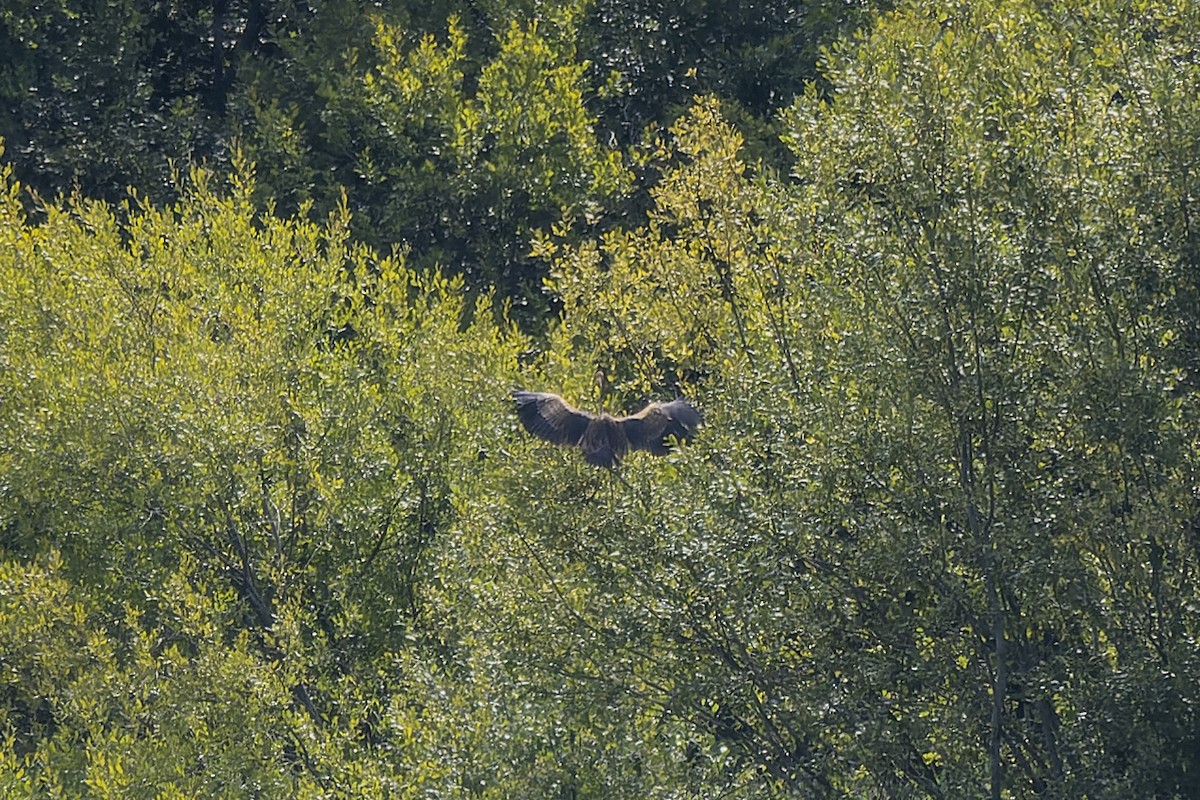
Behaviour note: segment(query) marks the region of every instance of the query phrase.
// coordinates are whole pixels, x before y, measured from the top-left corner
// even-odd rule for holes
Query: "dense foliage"
[[[735,4],[705,3],[706,14],[620,4],[465,3],[450,20],[398,5],[364,17],[350,5],[261,2],[194,8],[113,4],[102,32],[80,4],[16,5],[0,14],[9,41],[0,93],[15,98],[37,73],[47,89],[16,104],[0,185],[0,771],[3,797],[792,797],[1189,798],[1200,792],[1200,236],[1195,219],[1200,187],[1200,10],[1188,4],[969,0],[950,6],[914,0],[848,34],[849,9],[764,3],[722,26]],[[698,440],[662,459],[639,453],[613,473],[523,435],[507,401],[518,384],[617,410],[684,393],[706,413]],[[162,172],[157,156],[220,153],[208,168]],[[710,90],[684,110],[668,74]],[[62,79],[107,65],[145,80]],[[157,149],[184,129],[209,151]],[[845,33],[813,74],[816,43],[836,29]],[[665,37],[622,40],[608,24]],[[132,37],[115,51],[101,47],[99,34]],[[151,12],[144,38],[122,27]],[[669,129],[639,128],[675,108]],[[121,200],[107,180],[136,184]]]
[[[355,237],[383,251],[400,245],[414,267],[446,269],[495,288],[515,304],[526,327],[539,327],[548,305],[539,290],[545,269],[527,255],[529,233],[567,216],[577,219],[579,236],[643,207],[644,195],[630,181],[637,164],[624,149],[649,125],[669,123],[700,92],[717,92],[738,110],[765,156],[783,158],[771,113],[786,105],[816,73],[816,48],[863,18],[862,9],[834,0],[799,9],[788,3],[612,3],[602,0],[422,3],[399,0],[364,7],[354,0],[222,0],[212,3],[58,0],[47,3],[16,2],[0,10],[0,128],[18,179],[48,198],[80,188],[89,197],[119,202],[131,184],[156,203],[175,200],[175,169],[189,161],[228,171],[239,149],[257,163],[258,199],[291,213],[311,202],[320,217],[347,200]]]

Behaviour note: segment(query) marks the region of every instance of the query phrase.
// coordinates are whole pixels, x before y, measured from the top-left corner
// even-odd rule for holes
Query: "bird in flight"
[[[512,393],[520,421],[529,433],[554,444],[579,447],[587,464],[614,469],[629,450],[644,450],[656,455],[664,455],[670,451],[670,438],[682,441],[689,440],[701,423],[701,414],[682,398],[666,403],[652,403],[633,415],[616,418],[606,413],[594,414],[576,409],[555,394],[517,390]]]

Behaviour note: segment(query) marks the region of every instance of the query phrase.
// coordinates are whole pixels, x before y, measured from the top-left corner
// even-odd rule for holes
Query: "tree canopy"
[[[1200,359],[1200,59],[1200,11],[1189,4],[1001,0],[875,5],[462,2],[435,12],[415,4],[231,2],[185,5],[71,2],[12,5],[0,14],[0,135],[0,558],[0,791],[5,797],[1188,798],[1200,793]],[[662,458],[632,451],[613,472],[525,434],[509,394],[519,386],[617,415],[686,396],[706,423]]]

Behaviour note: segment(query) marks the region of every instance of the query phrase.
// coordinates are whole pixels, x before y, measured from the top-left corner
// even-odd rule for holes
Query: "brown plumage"
[[[629,450],[646,450],[658,456],[670,452],[669,439],[688,440],[694,433],[702,420],[699,412],[684,400],[680,399],[665,403],[652,403],[633,415],[618,418],[605,413],[597,415],[575,409],[555,394],[517,390],[512,394],[520,420],[529,433],[558,445],[577,446],[582,450],[585,461],[594,465],[611,468],[616,467]]]

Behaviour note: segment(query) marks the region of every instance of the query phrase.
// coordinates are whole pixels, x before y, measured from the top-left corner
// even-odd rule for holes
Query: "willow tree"
[[[546,236],[539,245],[564,301],[564,324],[543,365],[549,375],[574,375],[568,358],[620,365],[617,394],[630,402],[690,382],[710,424],[694,448],[614,489],[603,514],[539,506],[540,557],[548,562],[546,597],[580,598],[553,619],[579,687],[602,687],[669,724],[679,753],[709,760],[710,776],[746,793],[783,788],[826,797],[876,792],[945,796],[1188,794],[1193,785],[1194,609],[1195,430],[1194,356],[1183,343],[1195,328],[1192,211],[1197,72],[1186,54],[1198,23],[1192,10],[1152,5],[1133,12],[1104,3],[1067,7],[1010,2],[938,8],[913,3],[829,55],[830,101],[810,92],[785,117],[796,173],[786,182],[739,159],[740,139],[708,101],[681,120],[663,146],[677,154],[658,185],[648,223],[577,246]]]
[[[485,398],[502,395],[522,340],[492,325],[482,306],[466,314],[461,283],[415,275],[404,263],[350,244],[344,212],[318,224],[256,211],[246,172],[224,186],[196,172],[182,200],[169,208],[137,203],[119,210],[82,199],[45,207],[43,221],[27,220],[6,170],[2,202],[0,397],[1,637],[6,643],[0,735],[10,742],[0,781],[29,795],[143,796],[346,796],[420,790],[438,759],[398,744],[411,738],[404,711],[420,699],[397,674],[397,662],[426,664],[442,627],[422,609],[421,588],[432,549],[441,547],[455,516],[454,487],[495,445],[497,430]]]

